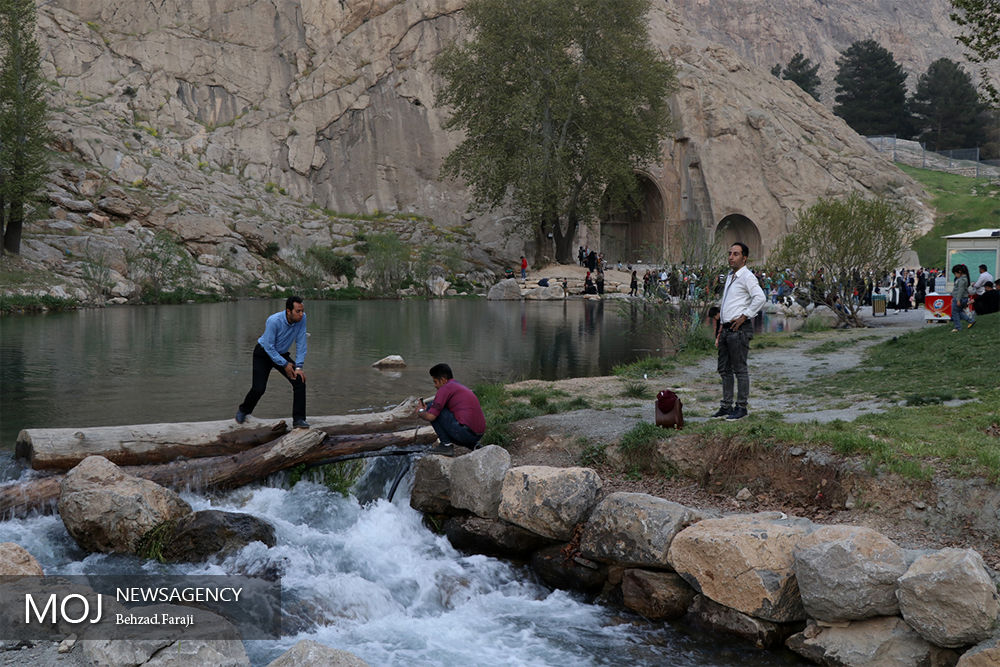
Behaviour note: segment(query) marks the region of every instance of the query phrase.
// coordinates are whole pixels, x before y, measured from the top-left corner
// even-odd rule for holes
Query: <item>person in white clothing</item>
[[[731,271],[726,277],[720,308],[720,323],[716,339],[718,351],[718,369],[722,382],[722,396],[720,409],[711,416],[717,418],[724,417],[729,420],[737,420],[746,416],[749,396],[749,374],[747,362],[750,341],[753,337],[752,320],[764,305],[766,298],[755,275],[746,265],[749,253],[748,245],[737,241],[728,250],[728,261]],[[734,384],[736,391],[734,404]]]
[[[972,294],[979,295],[983,294],[985,290],[985,286],[987,282],[993,282],[994,280],[993,276],[989,273],[985,264],[982,264],[978,266],[980,272],[977,281],[970,286],[968,291]]]

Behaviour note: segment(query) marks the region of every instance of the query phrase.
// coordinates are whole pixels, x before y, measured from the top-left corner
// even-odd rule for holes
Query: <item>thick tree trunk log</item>
[[[101,455],[119,466],[143,465],[165,463],[182,457],[191,458],[212,457],[237,453],[275,440],[290,431],[286,421],[263,420],[248,416],[246,424],[237,425],[233,420],[103,427],[21,430],[16,442],[15,457],[29,459],[32,469],[68,471],[89,455]],[[313,429],[332,435],[345,435],[391,431],[422,423],[413,416],[417,401],[411,397],[392,410],[377,413],[315,417],[310,419]]]
[[[165,464],[122,467],[125,472],[176,490],[220,490],[236,488],[301,463],[314,464],[343,456],[412,444],[426,444],[434,441],[436,436],[430,426],[398,432],[357,435],[328,435],[317,429],[297,429],[276,440],[236,454],[170,462]],[[59,495],[63,473],[0,487],[0,517],[25,516],[33,511],[47,512],[53,510]]]

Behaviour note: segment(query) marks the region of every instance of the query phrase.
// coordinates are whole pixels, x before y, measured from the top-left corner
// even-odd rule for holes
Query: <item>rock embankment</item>
[[[828,665],[1000,665],[1000,596],[982,557],[973,549],[904,550],[880,533],[864,527],[826,526],[778,512],[717,516],[646,494],[618,492],[601,496],[602,481],[592,469],[512,465],[505,450],[490,446],[456,459],[426,455],[417,465],[411,505],[420,511],[446,516],[445,533],[458,548],[527,559],[549,585],[591,592],[604,602],[621,605],[651,619],[682,619],[740,636],[762,648],[783,644],[811,661]]]

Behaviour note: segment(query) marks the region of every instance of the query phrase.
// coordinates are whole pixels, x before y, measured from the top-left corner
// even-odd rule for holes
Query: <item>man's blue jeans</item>
[[[442,444],[455,444],[472,447],[482,438],[482,434],[476,434],[466,426],[458,422],[454,415],[449,409],[445,408],[434,420],[430,422],[438,438]],[[430,402],[428,407],[434,404]]]

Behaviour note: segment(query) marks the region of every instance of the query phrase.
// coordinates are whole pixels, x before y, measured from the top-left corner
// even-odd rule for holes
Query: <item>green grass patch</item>
[[[501,383],[486,383],[477,385],[473,389],[479,400],[486,418],[487,428],[481,441],[483,445],[492,444],[507,447],[513,444],[512,423],[525,419],[539,416],[589,408],[590,404],[582,397],[570,397],[566,391],[541,388],[521,389],[510,391]]]
[[[55,297],[48,295],[35,296],[13,295],[0,294],[0,314],[7,314],[52,311],[69,310],[74,309],[80,305],[74,300]]]
[[[932,197],[931,205],[937,210],[934,227],[912,244],[924,266],[945,266],[946,242],[944,236],[995,226],[995,221],[1000,215],[1000,200],[990,193],[1000,188],[990,184],[989,179],[964,176],[898,164],[899,168],[923,185]]]
[[[611,370],[614,375],[636,378],[643,377],[650,374],[663,374],[672,370],[676,367],[676,363],[671,359],[660,357],[648,357],[626,364],[617,365]]]
[[[652,393],[644,381],[633,379],[626,379],[622,381],[622,388],[621,395],[630,398],[647,398],[651,397]]]
[[[643,473],[657,473],[670,474],[674,471],[665,468],[665,463],[658,453],[658,446],[661,441],[669,437],[673,433],[649,422],[641,421],[622,436],[618,446],[620,452],[628,474],[632,477],[639,477]]]
[[[844,348],[852,347],[856,344],[856,340],[852,339],[836,339],[829,340],[816,346],[806,350],[804,353],[811,356],[821,356],[830,354]]]

